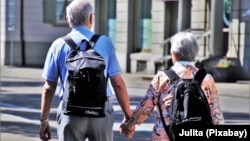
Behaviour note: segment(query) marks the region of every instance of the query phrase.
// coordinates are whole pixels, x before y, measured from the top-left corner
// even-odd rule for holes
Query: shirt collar
[[[187,66],[189,65],[190,66],[195,66],[195,62],[185,61],[179,61],[175,63],[178,65]]]
[[[92,36],[94,33],[85,26],[76,26],[78,27],[74,27],[71,32],[79,32],[84,35],[88,38],[92,37]]]
[[[198,69],[195,66],[195,62],[183,61],[179,61],[175,63],[172,67],[172,68],[180,78],[191,79],[193,76],[192,72]]]

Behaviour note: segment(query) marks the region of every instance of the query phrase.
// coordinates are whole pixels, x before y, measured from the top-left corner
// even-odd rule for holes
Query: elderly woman
[[[156,106],[158,112],[156,116],[151,139],[153,141],[169,141],[169,137],[165,131],[161,119],[159,111],[157,104],[159,99],[162,104],[162,113],[167,125],[169,124],[169,112],[170,105],[173,95],[173,87],[169,80],[169,78],[163,71],[159,71],[154,77],[146,92],[145,96],[142,100],[137,106],[130,119],[126,121],[126,120],[121,124],[120,129],[121,134],[124,134],[128,137],[132,137],[135,131],[135,125],[138,124],[138,125],[148,118]],[[186,32],[179,32],[174,35],[171,39],[171,51],[173,66],[170,68],[182,79],[192,79],[198,70],[194,62],[198,54],[199,47],[195,38],[192,33]],[[201,87],[204,93],[207,97],[210,108],[212,119],[214,125],[220,124],[224,124],[224,119],[220,104],[219,96],[212,75],[208,74],[207,73],[201,84]],[[160,99],[157,98],[159,95]]]

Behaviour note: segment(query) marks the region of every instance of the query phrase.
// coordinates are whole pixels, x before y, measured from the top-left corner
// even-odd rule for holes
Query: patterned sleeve
[[[143,98],[137,106],[135,110],[132,115],[133,119],[135,124],[140,124],[148,118],[154,109],[155,107],[156,102],[157,104],[159,93],[159,87],[161,86],[161,82],[160,80],[161,76],[158,74],[156,74],[150,84],[146,92],[144,97]]]
[[[213,123],[214,125],[223,124],[225,123],[223,113],[221,108],[219,95],[216,87],[215,84],[213,77],[209,74],[208,73],[202,83],[202,88],[207,97],[211,112]]]

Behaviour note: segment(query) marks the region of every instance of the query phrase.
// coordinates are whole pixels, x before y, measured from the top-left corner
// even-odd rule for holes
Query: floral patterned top
[[[165,121],[168,126],[169,122],[169,110],[174,91],[173,86],[170,81],[167,75],[163,71],[159,71],[154,77],[149,86],[144,97],[137,106],[133,113],[131,118],[128,123],[131,124],[140,124],[150,116],[150,115],[156,106],[157,108],[156,120],[154,124],[152,137],[152,141],[169,141],[169,138],[165,131],[160,117],[159,110],[157,104],[160,99],[161,107],[162,111],[165,118]],[[220,124],[224,124],[224,119],[223,114],[221,108],[219,96],[217,91],[213,77],[208,73],[202,81],[201,87],[207,97],[210,107],[212,116],[213,124],[215,125]],[[195,66],[193,62],[180,61],[173,64],[172,68],[180,78],[185,79],[192,79],[194,75],[198,70]]]

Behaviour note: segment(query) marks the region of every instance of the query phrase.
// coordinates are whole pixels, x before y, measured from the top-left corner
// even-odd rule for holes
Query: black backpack
[[[169,69],[163,70],[170,79],[172,84],[174,84],[174,93],[170,107],[169,115],[170,121],[169,120],[169,125],[166,125],[165,121],[162,114],[162,113],[159,102],[158,104],[163,125],[165,129],[171,140],[172,141],[177,141],[178,137],[178,133],[181,133],[181,129],[189,129],[193,127],[196,129],[198,128],[205,127],[212,125],[212,119],[207,99],[201,88],[201,83],[206,74],[206,72],[204,69],[200,69],[196,74],[193,79],[189,80],[184,80],[180,79],[178,75],[171,69]]]
[[[64,36],[63,38],[68,45],[72,48],[72,52],[66,57],[66,67],[68,71],[68,75],[66,84],[67,84],[63,98],[63,106],[64,114],[69,115],[77,116],[94,117],[105,117],[104,107],[107,100],[106,90],[108,77],[105,77],[104,71],[105,67],[105,62],[103,57],[94,50],[94,46],[100,35],[95,34],[89,41],[82,39],[81,44],[85,42],[86,44],[86,50],[81,50],[79,46],[77,47],[73,40],[68,36]]]

